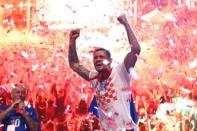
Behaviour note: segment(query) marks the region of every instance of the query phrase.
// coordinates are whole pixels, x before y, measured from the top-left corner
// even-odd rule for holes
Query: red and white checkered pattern
[[[110,82],[106,85],[106,89],[104,93],[102,95],[99,91],[99,88],[96,92],[97,98],[98,99],[98,103],[99,105],[103,105],[103,106],[108,104],[112,102],[113,101],[117,100],[117,96],[116,91],[113,85],[114,85],[114,84]]]

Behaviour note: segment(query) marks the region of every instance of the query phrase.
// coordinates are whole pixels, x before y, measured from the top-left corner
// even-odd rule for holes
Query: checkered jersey
[[[117,100],[117,92],[115,88],[114,89],[114,84],[112,82],[110,77],[109,79],[104,82],[105,90],[101,90],[101,82],[98,82],[97,85],[96,91],[96,95],[98,102],[98,104],[104,106],[112,102],[113,101]]]

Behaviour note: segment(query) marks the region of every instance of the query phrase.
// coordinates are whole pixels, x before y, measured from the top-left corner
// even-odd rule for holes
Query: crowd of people
[[[141,55],[138,56],[138,63],[136,67],[137,76],[133,76],[130,90],[132,93],[139,119],[137,128],[141,131],[154,131],[158,130],[169,131],[174,130],[176,131],[197,130],[196,121],[197,99],[196,101],[197,94],[196,90],[197,85],[196,80],[196,45],[197,21],[196,10],[185,7],[178,7],[175,9],[170,9],[171,13],[176,17],[175,21],[167,20],[156,26],[154,22],[139,20],[139,24],[133,27],[138,40],[142,47]],[[45,36],[37,43],[30,42],[30,45],[26,40],[14,42],[9,46],[10,41],[1,45],[0,54],[0,97],[1,105],[11,103],[11,91],[10,86],[14,83],[22,83],[26,85],[27,91],[27,101],[35,108],[41,124],[41,130],[53,131],[74,130],[100,130],[99,119],[87,111],[93,97],[93,92],[88,83],[73,72],[71,70],[68,65],[68,37],[60,38],[64,36],[61,30],[55,33],[49,30],[47,35],[51,37],[46,41]],[[82,57],[82,62],[92,68],[90,60]],[[12,34],[12,32],[6,32],[2,31],[1,35],[5,37],[4,33]],[[70,30],[64,30],[65,34],[69,35]],[[164,11],[170,7],[168,7],[159,10]],[[85,52],[90,52],[90,50],[84,49]],[[149,47],[144,50],[145,46]]]

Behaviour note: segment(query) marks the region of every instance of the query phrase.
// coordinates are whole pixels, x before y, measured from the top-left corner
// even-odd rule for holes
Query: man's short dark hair
[[[105,51],[106,54],[109,59],[111,59],[111,55],[110,51],[106,49],[101,47],[97,47],[96,49],[95,47],[94,53],[98,51]]]

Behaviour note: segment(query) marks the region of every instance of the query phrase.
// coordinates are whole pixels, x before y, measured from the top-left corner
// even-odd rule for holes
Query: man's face
[[[101,50],[99,51],[94,52],[93,57],[93,61],[95,69],[99,72],[105,71],[106,70],[110,68],[111,62],[112,60],[108,58],[105,51]]]
[[[17,86],[16,85],[14,89],[12,89],[11,96],[13,101],[21,100],[24,101],[26,97],[26,89],[24,87],[20,87],[19,85],[19,87]]]

